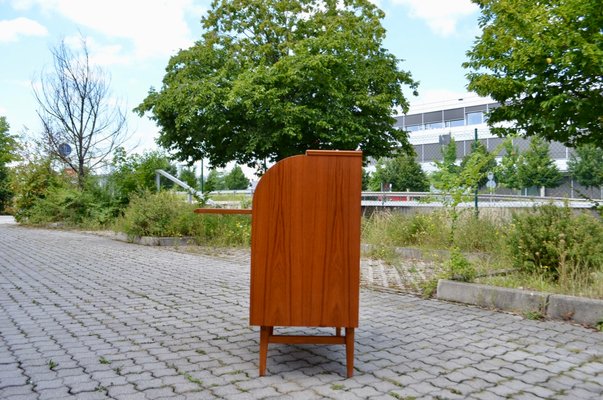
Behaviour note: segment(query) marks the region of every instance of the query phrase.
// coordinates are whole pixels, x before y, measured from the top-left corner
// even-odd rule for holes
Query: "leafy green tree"
[[[592,143],[598,147],[603,147],[603,103],[601,93],[603,85],[603,43],[601,31],[603,24],[603,14],[600,0],[557,0],[545,1],[523,0],[471,0],[482,8],[479,24],[483,32],[467,55],[469,59],[463,66],[470,70],[468,88],[482,96],[490,96],[502,105],[491,112],[488,122],[497,133],[508,134],[517,129],[529,136],[540,135],[549,140],[559,141],[569,146]],[[496,127],[502,121],[510,121],[515,129]]]
[[[571,175],[582,185],[589,188],[592,187],[599,187],[603,186],[603,149],[595,147],[594,145],[584,145],[576,148],[576,154],[571,154],[568,163],[568,169]]]
[[[132,195],[156,190],[156,170],[161,169],[175,176],[177,173],[177,168],[171,164],[167,155],[159,151],[152,151],[141,154],[126,155],[124,148],[120,147],[115,151],[114,155],[113,166],[114,170],[109,178],[109,183],[113,191],[117,202],[123,206],[127,205]],[[161,188],[172,188],[173,183],[166,179],[161,179]]]
[[[550,156],[549,151],[549,144],[540,137],[534,136],[531,141],[528,150],[520,155],[517,170],[518,178],[522,188],[537,187],[542,187],[551,188],[559,186],[562,182],[563,176]]]
[[[497,165],[497,163],[493,154],[488,151],[486,147],[483,143],[478,141],[479,142],[473,142],[471,146],[472,148],[471,153],[465,156],[462,160],[460,166],[461,171],[465,169],[471,157],[478,156],[472,153],[479,153],[480,161],[480,167],[478,171],[480,177],[477,184],[478,188],[481,188],[485,186],[487,182],[487,176],[488,172],[495,172]]]
[[[414,155],[403,154],[393,158],[383,158],[378,161],[375,172],[372,176],[370,182],[370,189],[376,191],[380,190],[382,183],[391,183],[393,191],[429,191],[429,182],[425,173],[415,159]]]
[[[210,192],[218,190],[223,190],[227,189],[225,181],[224,173],[215,169],[211,169],[208,174],[205,181],[204,190],[206,192]]]
[[[497,167],[495,171],[495,175],[501,185],[508,188],[520,190],[523,187],[519,179],[518,168],[520,152],[516,145],[514,146],[511,138],[507,138],[503,143],[503,148],[505,152],[502,157],[501,162]]]
[[[240,190],[247,189],[250,183],[249,179],[245,175],[241,167],[236,164],[231,171],[224,177],[224,182],[228,190]]]
[[[365,156],[380,157],[400,148],[410,149],[406,133],[394,128],[393,109],[397,107],[407,111],[408,103],[402,92],[403,85],[415,89],[417,85],[408,72],[399,69],[400,61],[381,46],[386,33],[380,22],[385,14],[368,0],[216,0],[202,22],[205,33],[193,47],[181,51],[169,61],[160,91],[151,88],[147,98],[134,110],[141,115],[147,113],[162,128],[157,142],[172,152],[180,160],[208,158],[211,165],[222,167],[229,161],[263,167],[266,161],[271,162],[303,152],[307,149],[361,149]]]
[[[198,188],[200,183],[195,174],[195,168],[182,168],[179,175],[178,179],[186,183],[191,187],[196,189],[197,188]]]
[[[18,145],[15,137],[9,134],[10,127],[4,116],[0,116],[0,214],[4,213],[10,205],[13,193],[10,187],[9,178],[9,171],[8,164],[18,158],[16,153]]]
[[[454,188],[455,183],[455,178],[459,173],[461,169],[459,165],[456,164],[457,156],[456,143],[452,136],[448,144],[442,146],[441,150],[442,154],[442,160],[435,161],[435,163],[437,170],[431,174],[431,179],[434,186],[435,187],[446,192]]]

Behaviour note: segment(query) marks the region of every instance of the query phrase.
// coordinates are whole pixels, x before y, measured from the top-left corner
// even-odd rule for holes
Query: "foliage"
[[[199,187],[199,182],[195,174],[195,169],[194,167],[192,168],[182,168],[179,174],[178,179],[179,179],[191,187],[195,189]]]
[[[480,164],[476,172],[480,175],[477,181],[477,187],[481,188],[485,186],[487,182],[487,176],[488,172],[494,172],[497,166],[497,163],[493,154],[488,151],[485,145],[481,142],[473,142],[471,148],[471,153],[465,156],[462,160],[460,166],[461,171],[465,170],[472,159],[479,158]]]
[[[568,162],[568,169],[571,175],[582,185],[586,187],[599,187],[603,186],[603,148],[598,148],[593,145],[584,145],[576,148],[576,153],[570,155],[570,158]]]
[[[209,170],[209,172],[207,177],[205,181],[204,190],[206,192],[210,192],[219,190],[223,190],[227,189],[225,181],[224,173],[215,169]]]
[[[401,154],[394,158],[380,159],[377,164],[376,169],[370,180],[370,190],[376,191],[381,190],[381,183],[391,183],[393,191],[429,191],[429,182],[426,175],[413,155],[405,154]]]
[[[419,213],[411,215],[399,213],[376,212],[369,217],[363,219],[362,230],[362,242],[373,245],[380,245],[394,247],[419,247],[429,249],[444,249],[450,247],[450,239],[448,231],[451,224],[450,215],[444,211],[437,211],[426,214]],[[483,216],[478,219],[468,214],[459,216],[454,242],[461,251],[470,252],[490,252],[497,249],[502,249],[506,244],[504,239],[506,227],[501,221]]]
[[[156,170],[161,169],[175,176],[177,172],[176,167],[170,163],[169,158],[163,152],[157,151],[148,151],[142,154],[132,154],[128,156],[123,148],[121,147],[114,152],[113,167],[113,171],[110,176],[108,184],[118,204],[122,206],[126,206],[133,195],[139,194],[149,191],[156,190]],[[166,189],[173,187],[173,183],[164,178],[161,181],[161,188]]]
[[[477,273],[475,268],[467,259],[461,252],[458,247],[454,247],[451,251],[449,260],[447,264],[448,269],[449,273],[449,277],[454,280],[465,282],[472,282],[475,278]]]
[[[363,168],[362,171],[362,190],[364,191],[369,190],[369,186],[371,178],[371,174],[368,172],[366,168]]]
[[[524,272],[541,274],[556,279],[569,279],[568,274],[589,274],[603,268],[603,225],[601,221],[587,214],[573,215],[571,210],[567,207],[556,207],[551,205],[536,208],[526,213],[514,215],[508,239],[514,267]]]
[[[232,190],[243,190],[248,188],[250,184],[249,179],[245,175],[241,167],[236,164],[231,171],[224,177],[224,182],[227,189]]]
[[[52,187],[48,189],[44,197],[38,198],[28,211],[27,223],[35,225],[46,225],[52,223],[58,223],[63,226],[95,229],[111,225],[119,213],[119,209],[108,192],[100,184],[96,177],[88,176],[84,188],[70,184]]]
[[[563,177],[556,165],[549,155],[549,144],[539,137],[533,137],[527,151],[520,155],[517,170],[517,178],[523,188],[534,187],[532,186],[550,188],[558,186],[561,184]]]
[[[52,162],[50,158],[45,158],[35,157],[14,167],[11,180],[11,189],[14,194],[12,212],[18,222],[26,222],[31,214],[31,210],[39,199],[44,199],[49,191],[56,188],[67,187],[68,183],[64,176],[62,176],[52,168]]]
[[[39,85],[34,85],[34,95],[39,107],[37,112],[43,127],[44,142],[50,155],[59,158],[77,172],[79,188],[84,187],[86,175],[97,166],[102,165],[118,146],[122,145],[128,138],[125,112],[116,105],[109,89],[109,78],[103,69],[92,65],[86,41],[82,37],[79,49],[72,49],[63,41],[51,51],[54,63],[52,73],[41,72]],[[60,151],[61,147],[66,144],[73,148],[73,152],[68,155]]]
[[[4,116],[0,116],[0,214],[4,213],[9,208],[13,195],[10,185],[9,178],[9,169],[8,164],[13,161],[17,160],[18,156],[17,155],[18,143],[15,136],[14,136],[9,133],[10,127]]]
[[[547,1],[519,0],[472,0],[481,7],[480,25],[482,33],[468,53],[469,60],[463,66],[469,69],[469,89],[483,96],[490,96],[501,105],[490,113],[488,122],[495,132],[506,134],[519,130],[527,136],[541,135],[547,139],[559,141],[569,146],[591,143],[598,147],[603,147],[603,103],[600,98],[603,84],[603,43],[601,32],[603,17],[600,0],[562,0]],[[504,121],[512,122],[514,129],[502,128],[499,123]]]
[[[518,147],[513,145],[512,138],[507,138],[503,143],[504,155],[503,155],[500,163],[495,170],[495,174],[501,185],[508,188],[518,190],[522,188],[518,172],[519,159],[520,153]]]
[[[450,185],[455,183],[450,180],[455,176],[457,176],[460,170],[460,166],[456,164],[457,156],[456,141],[451,137],[449,143],[442,146],[441,150],[442,160],[436,160],[435,163],[437,170],[432,173],[430,177],[434,186],[435,187],[446,192],[453,188]]]
[[[117,229],[121,230],[131,237],[142,236],[190,236],[195,238],[198,243],[219,246],[246,246],[250,245],[251,229],[251,219],[245,216],[194,215],[193,210],[196,206],[184,202],[174,194],[167,191],[156,193],[147,193],[133,197],[123,216],[116,225]]]
[[[181,161],[208,158],[211,165],[222,167],[230,161],[266,168],[264,162],[273,162],[289,156],[303,153],[307,149],[361,149],[365,156],[379,157],[401,147],[410,148],[405,132],[395,129],[392,113],[396,107],[407,111],[408,103],[402,92],[402,86],[417,88],[409,73],[398,69],[399,61],[381,46],[386,33],[381,24],[384,13],[368,0],[333,1],[329,0],[215,0],[202,22],[205,33],[193,47],[181,51],[169,61],[160,91],[151,88],[147,98],[134,110],[141,115],[148,113],[162,129],[157,143],[173,152]]]

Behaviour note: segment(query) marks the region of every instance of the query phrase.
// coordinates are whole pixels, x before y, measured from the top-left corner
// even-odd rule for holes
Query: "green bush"
[[[535,208],[527,212],[514,214],[512,223],[508,238],[508,243],[512,258],[514,267],[525,273],[543,274],[553,279],[587,279],[594,272],[603,268],[603,225],[600,220],[586,214],[574,215],[568,207],[557,207],[550,205]]]
[[[129,205],[120,221],[116,224],[116,228],[131,237],[142,236],[187,236],[194,237],[199,244],[205,244],[217,246],[246,246],[250,245],[251,229],[251,220],[248,216],[226,215],[216,215],[194,214],[193,211],[196,206],[183,202],[181,198],[173,193],[166,191],[156,193],[146,193],[142,195],[132,197]]]
[[[450,254],[450,258],[447,265],[449,273],[451,279],[464,282],[472,282],[475,278],[477,274],[475,268],[467,259],[461,252],[459,248],[455,246],[452,250]]]
[[[81,228],[101,228],[112,224],[119,211],[117,207],[112,205],[111,197],[93,178],[89,177],[84,188],[80,189],[75,185],[66,183],[62,186],[55,186],[47,189],[44,196],[35,198],[28,209],[21,209],[20,217],[27,216],[23,222],[36,225],[42,225],[52,223],[60,223],[66,226],[75,226]]]

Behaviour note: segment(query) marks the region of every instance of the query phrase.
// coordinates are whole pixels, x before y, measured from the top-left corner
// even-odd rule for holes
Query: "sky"
[[[63,40],[68,44],[78,42],[82,35],[86,40],[92,61],[109,73],[112,101],[125,106],[128,111],[128,126],[137,152],[155,148],[154,142],[159,130],[148,117],[140,117],[130,111],[145,99],[150,87],[160,88],[168,60],[180,50],[190,47],[202,34],[200,20],[210,7],[211,0],[0,0],[0,116],[5,116],[11,127],[11,134],[35,133],[41,131],[32,86],[38,82],[41,72],[52,68],[51,50]],[[400,66],[420,82],[418,98],[407,92],[411,105],[420,105],[473,96],[466,91],[466,72],[461,65],[466,59],[465,55],[480,32],[477,23],[479,8],[469,0],[372,0],[386,13],[382,23],[388,32],[383,46],[398,58],[404,60]]]

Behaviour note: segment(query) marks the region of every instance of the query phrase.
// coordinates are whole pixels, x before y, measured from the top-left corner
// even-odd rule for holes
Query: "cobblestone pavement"
[[[461,399],[601,399],[603,395],[603,334],[564,322],[527,320],[517,316],[402,294],[361,289],[360,326],[356,334],[356,370],[353,378],[345,379],[345,354],[343,346],[270,345],[267,377],[258,378],[258,328],[248,326],[248,261],[242,258],[177,252],[164,248],[133,245],[90,234],[25,228],[14,225],[0,225],[0,399],[213,399],[305,399],[322,398],[345,399]],[[307,329],[286,331],[308,333]]]

